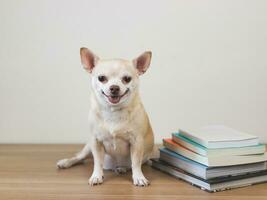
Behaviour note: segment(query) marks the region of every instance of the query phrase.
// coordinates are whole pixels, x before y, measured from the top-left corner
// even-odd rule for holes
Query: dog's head
[[[151,58],[151,52],[145,52],[135,59],[131,61],[120,59],[115,59],[105,60],[98,57],[87,48],[80,48],[81,61],[84,69],[92,75],[92,88],[99,102],[104,105],[113,106],[117,106],[124,105],[131,102],[138,90],[139,76],[146,72],[150,64]]]

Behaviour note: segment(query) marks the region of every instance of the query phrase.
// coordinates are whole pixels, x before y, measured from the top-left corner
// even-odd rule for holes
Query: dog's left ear
[[[151,51],[147,51],[145,52],[135,59],[133,61],[134,65],[138,71],[138,74],[141,75],[145,73],[149,66],[151,61],[152,53]]]

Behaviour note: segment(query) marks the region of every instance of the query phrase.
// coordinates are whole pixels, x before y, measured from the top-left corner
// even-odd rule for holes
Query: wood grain
[[[245,200],[251,199],[256,200],[260,200],[267,199],[267,184],[263,184],[217,193],[208,193],[156,170],[148,166],[143,167],[144,173],[151,182],[151,186],[143,188],[132,185],[131,176],[130,172],[124,175],[116,175],[115,173],[108,171],[105,172],[105,182],[100,186],[91,187],[86,184],[92,171],[92,160],[89,159],[87,163],[64,170],[58,170],[55,165],[57,160],[71,156],[81,149],[82,145],[0,145],[0,199],[3,200],[42,200],[46,199],[53,200],[97,199],[101,200],[106,199],[122,200],[131,199],[161,199],[202,200],[206,199],[213,200],[219,200],[228,199],[236,200],[240,199]]]

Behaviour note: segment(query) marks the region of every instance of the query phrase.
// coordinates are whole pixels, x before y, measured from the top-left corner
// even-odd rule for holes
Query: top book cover
[[[259,138],[256,136],[246,133],[221,125],[210,125],[208,126],[202,127],[198,129],[193,130],[187,129],[179,129],[179,134],[180,134],[197,143],[207,148],[213,149],[214,148],[222,148],[237,147],[241,147],[257,145],[259,144]]]

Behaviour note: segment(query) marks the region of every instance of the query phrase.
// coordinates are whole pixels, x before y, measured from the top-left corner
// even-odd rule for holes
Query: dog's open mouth
[[[107,97],[107,98],[109,101],[110,102],[113,104],[115,104],[119,103],[122,97],[126,95],[129,91],[129,88],[127,88],[127,90],[121,95],[109,95],[111,96],[106,95],[104,91],[102,89],[102,94]]]

